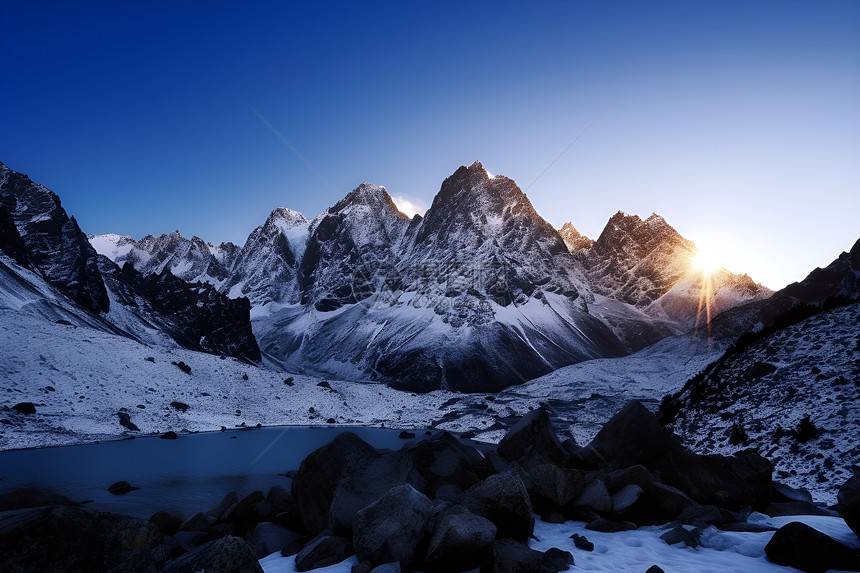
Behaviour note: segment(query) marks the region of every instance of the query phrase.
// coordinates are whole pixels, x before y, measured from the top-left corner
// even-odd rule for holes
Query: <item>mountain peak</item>
[[[282,228],[289,228],[305,224],[309,221],[302,213],[285,207],[277,207],[271,212],[266,221],[265,225],[270,226],[275,225]]]
[[[386,190],[384,186],[380,186],[367,182],[363,182],[347,195],[327,211],[330,213],[337,213],[354,206],[368,207],[368,208],[391,212],[405,219],[409,219],[409,217],[398,210],[393,200]]]
[[[582,234],[568,221],[559,229],[559,233],[568,249],[572,253],[580,250],[589,248],[594,244],[594,240]]]

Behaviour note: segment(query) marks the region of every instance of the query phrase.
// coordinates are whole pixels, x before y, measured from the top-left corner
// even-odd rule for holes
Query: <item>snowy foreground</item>
[[[418,394],[396,390],[380,384],[323,379],[244,364],[237,360],[177,348],[155,348],[93,328],[60,324],[8,308],[0,308],[0,389],[3,407],[29,401],[36,405],[37,414],[25,415],[9,409],[0,412],[0,450],[81,443],[171,431],[182,432],[208,431],[239,426],[320,425],[330,424],[416,428],[434,427],[457,432],[474,431],[478,440],[497,442],[513,420],[545,401],[554,409],[562,437],[568,433],[585,444],[626,401],[637,398],[655,406],[663,394],[679,389],[685,381],[719,355],[705,343],[676,336],[629,357],[588,361],[565,368],[491,396],[440,391]],[[139,433],[120,426],[118,413],[126,411]],[[189,375],[176,366],[181,361],[191,368]],[[170,406],[174,401],[188,406],[187,411]]]
[[[655,563],[668,573],[683,572],[709,573],[742,572],[784,572],[797,570],[772,563],[765,556],[764,548],[774,533],[722,532],[712,526],[703,531],[698,548],[690,548],[681,543],[670,546],[659,538],[668,526],[641,527],[630,532],[604,533],[587,530],[582,522],[569,521],[563,524],[551,524],[536,520],[534,534],[537,540],[531,540],[529,547],[543,551],[555,547],[569,551],[574,555],[575,565],[568,570],[621,573],[642,573]],[[851,547],[860,548],[860,542],[841,518],[818,516],[795,516],[771,518],[754,512],[747,521],[777,528],[794,521],[801,521]],[[295,573],[295,556],[285,557],[275,553],[259,561],[266,573]],[[313,570],[318,573],[349,573],[352,566],[358,563],[354,556],[338,564]],[[588,552],[575,548],[570,537],[574,533],[586,536],[595,546],[594,552]]]

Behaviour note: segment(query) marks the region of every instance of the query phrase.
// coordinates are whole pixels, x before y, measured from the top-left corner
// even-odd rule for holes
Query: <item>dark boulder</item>
[[[401,573],[401,568],[399,562],[391,562],[389,563],[385,563],[373,568],[369,573]]]
[[[401,439],[413,439],[417,436],[414,432],[404,431],[406,430],[399,432],[398,437]]]
[[[229,492],[220,500],[218,504],[205,513],[209,516],[218,519],[224,518],[226,513],[238,503],[239,498],[236,492]]]
[[[694,548],[698,546],[698,541],[694,532],[688,530],[682,526],[670,528],[659,537],[669,545],[674,545],[680,543],[684,543],[686,546]]]
[[[588,467],[607,469],[625,468],[639,464],[647,466],[665,456],[668,451],[677,447],[680,441],[671,430],[663,426],[657,417],[638,401],[631,401],[608,421],[582,453],[583,461]]]
[[[262,522],[257,524],[248,536],[247,540],[257,558],[260,559],[280,550],[283,555],[292,555],[299,552],[302,548],[300,541],[300,534],[271,522]]]
[[[127,481],[120,481],[112,484],[107,488],[109,492],[115,495],[123,495],[133,491],[140,489],[132,485]]]
[[[544,508],[548,506],[554,508],[559,508],[572,502],[577,499],[584,489],[584,476],[580,470],[564,468],[554,463],[548,462],[545,458],[531,452],[513,464],[513,468],[520,476],[526,488],[539,507]]]
[[[414,466],[411,458],[407,453],[387,450],[380,450],[352,460],[344,468],[333,497],[330,507],[331,520],[330,527],[337,532],[347,532],[351,530],[353,521],[358,511],[374,502],[394,487],[408,483],[417,490],[423,492],[427,491],[426,482]]]
[[[119,411],[117,414],[120,421],[120,425],[127,429],[131,431],[140,431],[138,426],[131,422],[130,416],[128,413]]]
[[[813,503],[812,497],[809,491],[803,488],[793,488],[785,484],[777,482],[772,482],[772,500],[776,502],[791,501],[804,501],[809,503]]]
[[[208,532],[215,521],[215,519],[201,512],[198,512],[185,520],[177,527],[178,531]]]
[[[550,423],[549,416],[545,408],[540,408],[530,412],[519,420],[506,434],[498,444],[497,452],[503,458],[509,461],[516,461],[528,453],[552,463],[562,464],[568,455],[558,438]]]
[[[604,513],[611,511],[613,507],[612,499],[605,484],[602,480],[596,479],[585,487],[582,493],[574,500],[573,505],[579,507],[590,509],[597,512]]]
[[[468,512],[449,513],[441,519],[430,539],[425,561],[434,568],[444,571],[460,571],[478,567],[489,554],[497,533],[497,527],[487,519]]]
[[[353,526],[355,551],[359,561],[368,561],[375,566],[395,561],[407,566],[423,556],[417,555],[418,548],[429,531],[432,516],[440,510],[441,502],[434,502],[407,483],[392,489],[375,502],[357,513]]]
[[[585,537],[575,533],[569,537],[574,541],[575,547],[590,552],[594,550],[594,544]]]
[[[820,532],[800,522],[791,522],[781,528],[775,533],[765,548],[765,552],[769,560],[780,565],[794,567],[808,573],[823,573],[832,569],[843,571],[860,571],[860,560],[856,551]]]
[[[696,504],[682,491],[659,482],[653,482],[645,487],[637,501],[630,511],[625,513],[625,518],[640,525],[653,525],[666,523],[676,520],[685,509]]]
[[[329,510],[342,473],[347,464],[354,460],[371,454],[376,450],[351,432],[345,432],[340,434],[331,442],[308,455],[302,462],[293,479],[292,492],[305,528],[313,534],[327,529],[330,519]]]
[[[353,546],[349,539],[334,535],[327,531],[323,531],[312,540],[296,555],[295,566],[297,571],[302,572],[339,563],[354,554]]]
[[[838,512],[821,507],[814,504],[803,501],[788,501],[784,502],[772,502],[761,512],[767,515],[773,517],[787,516],[792,515],[809,515],[832,516],[839,516]]]
[[[722,507],[732,510],[737,510],[749,506],[759,509],[764,509],[770,501],[771,489],[772,465],[769,461],[752,451],[741,452],[733,456],[709,455],[700,455],[679,449],[672,451],[653,466],[660,472],[663,482],[684,492],[697,503]]]
[[[612,495],[613,512],[616,514],[623,514],[630,510],[638,502],[644,491],[641,487],[635,484],[629,484]]]
[[[435,490],[442,485],[449,484],[454,484],[463,489],[470,487],[479,480],[476,467],[485,460],[474,447],[468,446],[447,432],[441,432],[428,439],[404,447],[411,457],[417,470],[427,482],[430,490]]]
[[[860,538],[860,471],[855,471],[854,475],[841,486],[838,492],[838,511],[851,530]],[[860,241],[855,246],[855,250],[860,245]]]
[[[96,571],[111,573],[130,572],[155,573],[161,570],[165,557],[162,545],[163,537],[154,524],[144,520],[71,506],[45,506],[0,512],[0,570],[18,573]]]
[[[630,522],[622,521],[615,521],[604,518],[599,518],[589,523],[584,527],[589,530],[606,533],[612,533],[636,529],[636,525]]]
[[[176,512],[166,511],[165,510],[154,513],[148,520],[155,525],[164,536],[173,536],[179,529],[184,520],[182,516]]]
[[[464,496],[463,503],[469,510],[492,521],[497,527],[501,536],[524,540],[528,539],[532,535],[534,526],[534,515],[532,505],[527,491],[521,479],[516,474],[496,474],[470,488]]]
[[[12,409],[21,414],[27,415],[36,413],[35,405],[31,402],[23,402],[12,405]]]
[[[678,520],[686,524],[702,525],[721,524],[725,522],[723,513],[717,507],[710,505],[692,505],[682,510],[678,516]]]
[[[511,539],[499,539],[494,543],[492,551],[492,573],[557,573],[567,570],[574,561],[570,553],[557,550],[551,550],[546,553],[531,549],[519,542]]]
[[[33,507],[53,505],[78,505],[67,498],[48,489],[37,487],[31,487],[27,488],[21,488],[4,494],[0,494],[0,512],[18,509]]]
[[[160,435],[159,438],[169,440],[174,440],[178,439],[178,436],[176,432],[172,431],[168,431]]]
[[[226,512],[225,519],[233,524],[241,531],[248,531],[254,527],[259,522],[268,520],[271,516],[271,507],[265,501],[265,496],[261,491],[257,490],[248,495],[235,504],[231,509]]]
[[[209,573],[264,573],[256,557],[248,544],[239,537],[227,536],[220,539],[206,543],[170,562],[164,569],[164,573],[196,573],[202,571]]]

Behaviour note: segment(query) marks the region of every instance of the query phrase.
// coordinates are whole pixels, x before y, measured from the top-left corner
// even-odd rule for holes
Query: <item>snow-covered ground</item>
[[[569,429],[582,443],[629,398],[637,397],[656,402],[665,392],[677,389],[714,356],[700,353],[702,344],[675,337],[637,354],[617,359],[582,362],[492,396],[438,391],[418,395],[377,384],[318,378],[247,365],[237,360],[176,348],[152,347],[88,326],[59,324],[40,316],[0,307],[0,418],[0,450],[89,442],[133,434],[119,424],[118,412],[124,409],[142,433],[205,431],[240,425],[325,425],[333,418],[335,424],[398,427],[437,427],[452,431],[475,431],[477,439],[493,442],[499,440],[512,420],[545,401],[554,408],[563,434]],[[24,415],[10,409],[18,402],[34,402],[37,414]],[[184,412],[169,406],[174,400],[190,406]],[[190,365],[190,374],[183,373],[174,362]]]
[[[576,564],[568,570],[615,573],[641,573],[654,564],[669,572],[723,573],[730,571],[749,573],[788,572],[797,570],[768,562],[763,549],[773,536],[773,532],[754,533],[721,531],[712,526],[702,531],[699,548],[689,548],[682,543],[670,546],[660,539],[667,526],[641,527],[635,530],[616,533],[604,533],[587,530],[583,522],[569,521],[563,524],[551,524],[537,520],[534,533],[537,539],[529,542],[531,548],[543,551],[555,547],[572,552]],[[772,518],[755,513],[750,516],[749,521],[778,528],[792,521],[801,521],[851,547],[860,548],[860,542],[841,518],[817,516],[795,516]],[[266,573],[295,573],[295,556],[283,557],[277,552],[259,561]],[[347,573],[358,562],[354,556],[336,565],[315,569],[315,573]],[[570,536],[575,533],[587,537],[594,545],[594,552],[589,552],[575,548]]]

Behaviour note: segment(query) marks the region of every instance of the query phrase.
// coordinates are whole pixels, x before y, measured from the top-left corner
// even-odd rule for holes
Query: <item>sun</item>
[[[693,268],[701,272],[706,275],[710,275],[720,270],[723,266],[718,257],[714,253],[707,251],[699,251],[694,257],[692,262]]]

